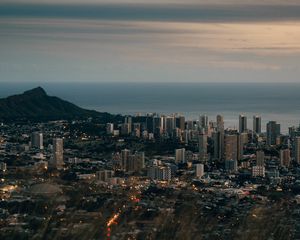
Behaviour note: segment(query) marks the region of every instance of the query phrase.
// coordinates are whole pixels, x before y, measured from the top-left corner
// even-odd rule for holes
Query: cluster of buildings
[[[48,165],[50,168],[57,169],[63,169],[64,164],[63,149],[63,139],[61,138],[53,138],[53,143],[50,147],[51,156],[49,160]],[[31,135],[31,141],[29,144],[33,149],[42,150],[44,149],[43,134],[44,133],[38,132],[33,132]]]
[[[106,123],[106,136],[117,143],[121,140],[126,143],[128,141],[139,141],[146,146],[148,142],[173,141],[178,148],[173,149],[173,154],[168,153],[164,156],[158,156],[158,160],[151,156],[147,156],[144,150],[123,148],[110,154],[109,164],[103,170],[119,171],[129,174],[141,174],[155,180],[171,180],[176,175],[176,171],[184,166],[188,169],[192,166],[197,177],[204,177],[204,169],[209,169],[213,166],[227,173],[237,173],[242,169],[250,170],[252,177],[266,177],[266,160],[270,162],[274,161],[277,169],[289,169],[296,164],[300,164],[300,129],[292,126],[287,135],[281,134],[280,125],[274,121],[267,122],[266,131],[262,133],[261,116],[253,116],[253,125],[250,130],[247,125],[247,116],[239,115],[239,129],[225,129],[223,116],[217,115],[215,121],[210,121],[206,115],[201,115],[198,120],[186,120],[184,116],[174,114],[169,116],[153,114],[149,114],[145,116],[126,116],[123,123]],[[64,155],[64,142],[63,137],[53,137],[50,144],[45,147],[44,135],[42,131],[33,131],[31,135],[29,144],[24,149],[35,149],[37,154],[33,157],[42,160],[36,163],[37,167],[61,170],[70,163],[74,165],[82,161],[74,154],[67,159]],[[1,169],[6,171],[7,167],[5,162],[0,162]],[[46,141],[49,143],[49,136]]]
[[[288,170],[300,163],[300,128],[293,127],[289,128],[289,134],[283,135],[280,130],[280,124],[274,121],[269,121],[266,125],[266,132],[262,132],[261,116],[253,116],[253,124],[250,130],[247,125],[247,116],[239,115],[238,129],[225,129],[223,116],[217,115],[215,121],[209,120],[207,115],[201,115],[198,120],[186,120],[184,116],[176,114],[168,115],[149,114],[145,116],[126,116],[123,123],[106,123],[104,136],[119,145],[121,140],[124,147],[112,152],[107,153],[108,158],[104,159],[107,163],[102,164],[103,170],[108,170],[149,177],[154,180],[170,181],[175,176],[177,171],[181,169],[193,170],[196,177],[203,177],[205,171],[220,170],[227,174],[237,174],[242,170],[248,170],[252,177],[265,177],[269,167],[278,172],[282,169]],[[34,162],[37,168],[61,170],[85,162],[90,163],[90,158],[94,153],[85,153],[86,160],[82,161],[72,149],[68,149],[68,155],[64,157],[64,133],[59,137],[50,135],[45,142],[43,131],[32,131],[29,144],[24,146],[25,150],[35,150],[33,158],[41,160]],[[165,141],[170,141],[175,144],[172,153],[159,154],[155,157],[147,154],[142,148],[149,143],[157,143]],[[140,149],[134,148],[126,148],[126,143],[132,141],[141,143]],[[2,171],[7,171],[6,161],[0,161],[0,167]],[[86,133],[83,133],[84,137],[80,140],[86,139]],[[89,175],[83,173],[81,177]]]
[[[223,116],[219,115],[216,117],[216,121],[210,121],[206,115],[201,115],[197,121],[186,120],[184,116],[174,114],[169,116],[153,114],[149,114],[145,116],[126,116],[124,123],[119,124],[107,123],[107,134],[115,136],[115,131],[118,131],[118,136],[140,138],[154,141],[158,139],[176,139],[182,144],[183,148],[174,149],[175,153],[174,164],[180,164],[189,162],[196,160],[202,164],[210,164],[214,162],[222,163],[221,168],[230,173],[237,172],[239,168],[251,168],[252,177],[265,177],[265,153],[271,149],[275,149],[278,154],[270,157],[278,159],[278,167],[287,168],[291,167],[291,163],[300,164],[300,130],[294,127],[290,127],[288,135],[281,134],[280,125],[275,121],[269,121],[266,125],[266,133],[262,132],[261,116],[253,115],[253,124],[250,130],[247,125],[248,121],[246,115],[240,115],[239,120],[238,129],[225,129]],[[198,157],[190,159],[188,155],[190,151],[186,151],[185,147],[189,148],[190,144],[198,148],[194,153]],[[164,166],[151,166],[153,169],[150,171],[154,172],[154,168],[158,171]],[[124,155],[123,151],[128,151],[123,149],[121,155]],[[256,161],[252,160],[256,157]]]
[[[236,204],[233,198],[259,197],[265,199],[256,192],[257,188],[261,186],[276,191],[286,189],[290,192],[300,187],[300,127],[291,127],[288,134],[282,134],[279,123],[272,121],[267,123],[265,132],[262,131],[261,116],[253,116],[253,124],[249,130],[247,116],[239,115],[238,129],[225,128],[223,116],[218,115],[215,120],[209,120],[206,115],[202,115],[196,120],[186,120],[184,116],[174,114],[169,116],[153,114],[142,116],[126,116],[122,122],[100,124],[89,120],[68,122],[68,121],[38,124],[4,125],[0,126],[0,190],[1,198],[9,203],[31,201],[35,204],[40,201],[47,206],[50,195],[57,194],[63,202],[54,208],[58,221],[74,211],[87,221],[99,213],[91,211],[96,209],[102,212],[109,211],[114,213],[116,205],[129,216],[128,210],[144,211],[143,217],[153,211],[159,216],[163,204],[164,211],[172,215],[179,203],[184,205],[186,199],[178,199],[178,196],[187,196],[198,204],[198,196],[210,197],[218,202],[225,212],[227,203]],[[210,201],[202,201],[201,208],[205,211],[213,209]],[[3,216],[8,226],[12,223],[8,213],[11,209],[5,209],[6,213]],[[165,189],[169,190],[164,193],[168,198],[158,194]],[[73,198],[77,201],[76,212],[73,205]],[[247,213],[236,212],[237,216]],[[140,230],[139,221],[135,228]],[[149,230],[153,235],[154,227]],[[158,200],[153,201],[154,194]],[[71,200],[66,200],[64,194]],[[243,208],[243,203],[237,206]],[[156,219],[151,224],[155,225]]]

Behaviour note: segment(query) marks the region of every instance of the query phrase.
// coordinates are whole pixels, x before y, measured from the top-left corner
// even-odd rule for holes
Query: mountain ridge
[[[21,94],[12,95],[5,98],[0,98],[0,119],[5,120],[64,120],[76,118],[81,118],[92,117],[101,118],[105,120],[113,119],[113,115],[106,113],[96,112],[98,111],[84,109],[72,103],[54,96],[49,96],[45,90],[39,86],[38,87],[25,91]]]

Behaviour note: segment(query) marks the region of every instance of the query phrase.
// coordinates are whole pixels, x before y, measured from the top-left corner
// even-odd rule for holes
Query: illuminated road
[[[118,223],[117,221],[120,216],[121,212],[120,210],[119,212],[115,214],[107,221],[107,225],[106,232],[107,240],[110,240],[111,232],[111,226],[113,225],[117,225]]]

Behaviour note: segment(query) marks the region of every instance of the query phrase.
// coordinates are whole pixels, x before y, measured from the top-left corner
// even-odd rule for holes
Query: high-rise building
[[[185,148],[180,148],[182,149],[176,149],[175,152],[175,162],[178,163],[184,163],[186,162],[185,155]]]
[[[134,123],[133,126],[134,131],[136,129],[138,129],[140,132],[141,128],[141,124],[139,123]]]
[[[131,124],[132,124],[132,117],[130,116],[126,116],[125,119],[124,123]]]
[[[202,161],[207,161],[207,136],[208,135],[201,133],[199,135],[199,160]]]
[[[62,169],[64,164],[63,155],[63,139],[61,138],[57,138],[53,139],[53,155],[51,159],[50,166],[50,167],[58,169]]]
[[[208,137],[211,138],[212,136],[212,134],[215,128],[214,127],[214,122],[212,121],[210,121],[208,125],[207,132]]]
[[[221,160],[223,157],[223,149],[224,141],[222,140],[224,135],[223,135],[221,131],[215,131],[217,132],[213,132],[212,135],[214,150],[213,158],[216,159]]]
[[[188,143],[189,142],[191,138],[190,134],[190,130],[186,130],[183,132],[182,139],[187,145]]]
[[[148,176],[149,177],[153,180],[166,181],[170,181],[171,179],[171,168],[168,166],[152,166],[150,167],[149,167],[147,172]]]
[[[247,117],[244,115],[239,115],[239,133],[242,133],[247,131]]]
[[[186,129],[189,130],[195,130],[195,128],[194,121],[189,120],[187,121],[187,125]]]
[[[276,121],[269,121],[267,124],[266,129],[267,127],[267,144],[270,145],[276,145],[276,140],[277,138],[280,134],[280,124],[277,124]]]
[[[145,159],[144,152],[136,152],[135,154],[131,155],[128,156],[128,161],[126,165],[126,171],[131,172],[138,172],[142,170],[145,166]]]
[[[248,133],[244,132],[245,133],[239,133],[238,138],[238,160],[241,160],[243,158],[244,150],[245,145],[248,143]]]
[[[196,166],[195,173],[196,177],[201,178],[204,174],[204,165],[202,164],[196,164],[195,168]]]
[[[238,135],[234,134],[230,135],[225,135],[225,160],[233,160],[237,161],[238,159]]]
[[[224,131],[224,120],[223,116],[219,115],[218,114],[216,118],[217,122],[217,131]]]
[[[173,133],[174,128],[175,130],[175,118],[173,116],[170,116],[166,117],[166,132],[170,135],[174,134]]]
[[[174,127],[178,128],[183,131],[184,129],[185,131],[185,117],[183,116],[180,116],[176,117],[176,126]]]
[[[295,137],[294,146],[294,154],[295,160],[299,165],[300,163],[300,137]]]
[[[96,179],[101,181],[106,182],[111,178],[114,176],[114,171],[110,170],[104,170],[96,172]]]
[[[252,169],[252,176],[255,177],[265,177],[265,167],[263,166],[253,166]]]
[[[261,117],[259,116],[253,116],[253,132],[257,134],[260,134],[261,132]]]
[[[291,160],[290,151],[289,149],[283,149],[281,150],[280,151],[280,165],[283,167],[289,167],[290,165],[290,158]]]
[[[289,127],[289,135],[291,138],[292,139],[293,139],[298,136],[300,136],[300,126],[297,127],[293,126],[294,127]]]
[[[153,118],[153,133],[154,133],[156,137],[160,136],[163,130],[163,125],[162,127],[163,122],[162,117],[157,116]]]
[[[129,160],[130,150],[126,149],[122,149],[124,150],[121,150],[121,169],[125,171],[127,169],[128,169],[127,165]]]
[[[225,159],[225,170],[228,172],[236,172],[237,170],[237,160],[229,159]]]
[[[168,118],[164,115],[162,115],[161,118],[161,130],[163,133],[166,132],[166,118]]]
[[[130,116],[126,116],[125,119],[124,124],[122,126],[122,131],[121,129],[122,134],[127,135],[125,134],[130,134],[132,130],[132,117]]]
[[[106,133],[110,135],[112,135],[114,132],[114,124],[112,123],[107,123],[106,126]]]
[[[264,162],[265,156],[264,151],[260,150],[261,151],[257,151],[256,154],[256,166],[264,166]]]
[[[224,155],[224,149],[225,151],[224,142],[224,138],[225,134],[224,129],[224,120],[223,116],[219,115],[217,115],[216,120],[217,121],[216,126],[216,132],[214,132],[212,133],[212,137],[214,145],[214,158],[219,160],[223,159]]]
[[[124,135],[129,135],[131,132],[131,124],[127,123],[123,123],[122,125],[121,123],[121,134]]]
[[[33,134],[32,132],[31,139],[31,146],[34,148],[38,149],[42,149],[44,148],[43,145],[43,134],[38,132],[34,132]]]
[[[141,134],[141,124],[139,123],[134,123],[133,126],[133,134],[134,136],[139,138]]]
[[[208,116],[206,115],[201,115],[199,119],[199,128],[200,130],[205,129],[205,131],[207,130],[208,126]]]
[[[147,114],[146,121],[146,128],[149,133],[154,133],[154,116],[150,114]]]
[[[122,169],[121,158],[121,154],[118,152],[114,153],[112,153],[111,160],[112,166],[114,170]]]

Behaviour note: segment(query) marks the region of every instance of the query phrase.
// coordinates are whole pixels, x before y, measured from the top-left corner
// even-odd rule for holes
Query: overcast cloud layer
[[[31,1],[13,0],[0,2],[0,81],[89,81],[93,82],[112,81],[205,82],[209,81],[265,82],[280,82],[285,81],[298,82],[300,53],[300,4],[294,1],[233,1],[201,1],[189,1],[183,4],[178,1],[154,1],[150,4],[145,1],[99,1],[77,1],[73,0],[57,1]]]

